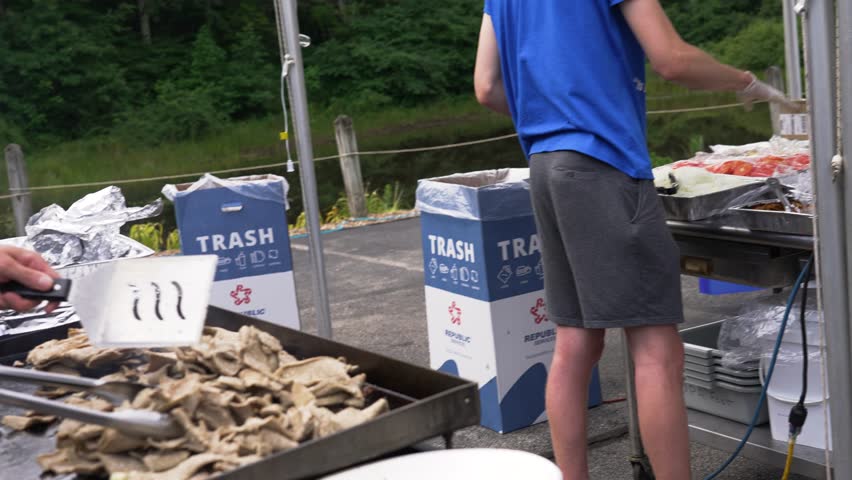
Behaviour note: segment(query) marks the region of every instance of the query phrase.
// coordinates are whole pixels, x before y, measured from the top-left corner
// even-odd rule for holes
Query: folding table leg
[[[626,379],[626,394],[628,410],[628,432],[631,444],[631,453],[630,460],[633,470],[633,480],[652,480],[655,478],[641,439],[636,398],[635,380],[633,364],[628,342],[626,332],[622,331],[622,341],[625,365]]]

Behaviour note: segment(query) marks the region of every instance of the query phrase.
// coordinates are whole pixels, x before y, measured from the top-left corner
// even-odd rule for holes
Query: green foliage
[[[83,135],[109,126],[117,107],[121,107],[131,93],[125,80],[122,67],[118,62],[120,52],[114,45],[129,11],[121,6],[98,11],[90,7],[89,2],[61,2],[57,0],[34,0],[9,3],[5,14],[0,20],[0,102],[0,108],[7,122],[13,124],[28,138],[36,137],[41,140],[66,138]]]
[[[348,202],[345,194],[341,194],[341,195],[324,217],[324,224],[337,224],[349,219],[350,215],[348,206]]]
[[[733,36],[723,39],[711,48],[717,55],[720,61],[756,72],[761,72],[771,65],[784,66],[784,33],[783,24],[776,20],[768,19],[757,19]]]
[[[150,14],[152,44],[141,41],[137,0],[4,0],[0,23],[0,142],[24,144],[32,185],[62,184],[153,176],[267,164],[284,160],[277,134],[282,125],[278,94],[280,69],[272,4],[267,0],[145,0],[146,11]],[[419,147],[512,133],[509,119],[488,113],[472,99],[471,73],[482,10],[481,0],[299,0],[300,29],[313,38],[312,46],[304,51],[316,156],[336,154],[331,122],[340,112],[355,116],[361,150]],[[663,3],[681,34],[733,64],[760,72],[767,64],[781,64],[780,7],[778,0],[667,0]],[[487,168],[527,166],[516,139],[509,140],[437,152],[363,157],[362,166],[365,182],[384,187],[370,194],[373,211],[413,206],[416,179]],[[763,105],[750,114],[735,110],[652,116],[648,122],[649,145],[655,164],[692,155],[699,134],[706,145],[764,140],[770,135],[767,110]],[[734,102],[733,94],[690,94],[683,88],[648,79],[648,110],[695,107]],[[328,218],[349,218],[348,209],[338,196],[342,183],[337,161],[316,163],[320,205]],[[69,204],[87,192],[82,189],[33,192],[34,208],[51,203]],[[158,196],[162,181],[124,185],[130,203],[147,202]],[[304,228],[300,182],[291,174],[289,219]]]
[[[696,132],[700,132],[705,145],[725,144],[732,145],[744,144],[768,139],[772,134],[767,105],[757,105],[750,113],[737,108],[721,110],[650,117],[648,123],[648,142],[650,151],[655,152],[659,155],[677,159],[690,158],[695,152],[692,136]]]
[[[213,88],[205,86],[183,87],[173,81],[163,81],[156,86],[157,99],[141,109],[124,113],[122,120],[115,128],[115,133],[127,143],[152,145],[167,142],[174,142],[182,140],[195,140],[203,135],[219,131],[227,122],[229,118],[216,107],[216,92]]]
[[[130,238],[150,248],[156,252],[161,251],[162,244],[163,226],[161,223],[142,223],[142,224],[133,224],[130,229]]]
[[[306,221],[306,214],[303,210],[298,216],[294,224],[289,225],[289,229],[292,230],[304,229],[307,226]]]
[[[233,46],[229,51],[230,60],[226,64],[223,77],[224,99],[227,106],[226,110],[232,118],[241,119],[280,110],[278,97],[280,68],[277,61],[269,58],[270,46],[263,43],[253,23],[248,23],[239,33]]]
[[[180,250],[181,248],[180,235],[178,230],[174,228],[170,233],[166,239],[166,250]]]
[[[704,151],[705,145],[704,136],[700,134],[694,134],[689,137],[689,151],[695,153]]]
[[[777,0],[669,0],[663,3],[670,18],[675,27],[684,39],[689,42],[700,46],[706,47],[733,36],[745,28],[753,21],[758,18],[779,22],[782,11],[781,3]]]
[[[471,65],[474,58],[478,27],[481,17],[481,0],[399,0],[371,10],[369,14],[354,16],[348,21],[346,31],[308,50],[306,61],[306,77],[312,92],[319,92],[321,101],[334,107],[345,105],[349,111],[370,110],[397,103],[411,104],[472,91]]]

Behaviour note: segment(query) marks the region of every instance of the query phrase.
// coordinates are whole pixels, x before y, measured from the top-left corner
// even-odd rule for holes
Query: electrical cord
[[[793,457],[793,455],[796,439],[794,438],[790,438],[788,442],[788,447],[787,454],[784,471],[781,480],[788,480],[789,478]]]
[[[715,471],[703,479],[706,480],[713,480],[719,475],[737,458],[748,441],[756,426],[760,414],[766,399],[768,386],[774,372],[774,369],[791,311],[800,287],[805,279],[809,278],[811,266],[813,262],[813,255],[800,273],[792,289],[787,302],[777,338],[774,347],[773,352],[765,377],[765,382],[762,388],[758,403],[746,432],[735,450],[727,460]]]
[[[808,383],[808,350],[806,320],[806,312],[810,274],[805,279],[800,308],[800,322],[802,338],[803,365],[801,394],[798,403],[791,408],[788,419],[789,421],[789,436],[787,456],[783,473],[782,480],[787,480],[789,477],[794,456],[794,450],[798,435],[800,434],[807,417],[807,409],[805,405]],[[809,265],[813,260],[814,256],[812,254],[809,260]]]
[[[805,279],[804,288],[802,294],[800,313],[800,323],[802,338],[803,364],[802,381],[802,388],[799,403],[800,405],[804,405],[807,396],[808,378],[808,349],[806,323],[806,308],[808,296],[808,290],[810,279],[810,275]],[[809,262],[813,261],[813,255],[810,256]]]

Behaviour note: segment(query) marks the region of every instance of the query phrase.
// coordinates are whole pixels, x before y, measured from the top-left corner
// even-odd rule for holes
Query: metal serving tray
[[[804,213],[777,211],[756,210],[743,206],[739,206],[731,209],[741,220],[745,227],[751,230],[811,236],[813,235],[813,215]],[[763,203],[769,203],[772,201],[766,201],[752,204],[748,206],[753,206]]]
[[[694,221],[709,218],[725,211],[730,204],[740,197],[763,186],[762,181],[743,185],[709,194],[691,197],[683,197],[675,195],[658,194],[663,205],[667,220]]]
[[[274,335],[289,352],[298,358],[322,355],[343,356],[367,375],[368,387],[389,399],[391,410],[371,421],[324,438],[306,442],[295,448],[269,456],[259,461],[219,475],[216,479],[243,480],[293,480],[314,478],[402,450],[424,440],[440,436],[448,437],[456,430],[479,423],[479,400],[477,383],[329,340],[216,308],[209,307],[206,325],[236,330],[243,325],[252,325]],[[35,460],[36,455],[55,451],[55,425],[44,434],[16,433],[6,434],[7,430],[0,426],[0,470],[2,478],[45,478]],[[47,340],[65,338],[69,328],[79,324],[72,324],[17,336],[12,341],[0,338],[0,361],[7,363],[25,356],[28,351]],[[0,404],[0,416],[21,411]],[[8,382],[0,382],[0,387],[24,390]],[[79,476],[61,476],[62,480],[83,479]]]

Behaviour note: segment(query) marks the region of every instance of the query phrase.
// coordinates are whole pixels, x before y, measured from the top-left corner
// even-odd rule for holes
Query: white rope
[[[203,175],[205,173],[210,173],[215,175],[243,171],[271,169],[286,166],[291,163],[297,164],[300,162],[290,160],[288,147],[288,162],[280,162],[262,165],[242,167],[213,171],[185,173],[169,175],[118,180],[114,180],[55,185],[38,186],[21,189],[9,188],[11,194],[0,196],[0,200],[17,197],[28,192],[54,190],[68,188],[78,188],[104,186],[176,179]],[[470,141],[425,147],[357,152],[348,154],[361,156],[380,155],[388,155],[432,151],[456,148],[499,141],[517,137],[517,133]],[[729,104],[711,106],[679,109],[648,111],[648,115],[694,112],[724,109],[743,106],[742,102]],[[321,161],[337,159],[342,155],[332,155],[328,156],[315,158],[314,161]]]
[[[701,107],[687,108],[663,110],[648,111],[647,115],[669,114],[676,113],[683,113],[694,112],[709,111],[725,109],[744,106],[744,103],[729,103],[731,104],[726,104]],[[752,104],[766,103],[764,100],[759,102],[752,102]]]

